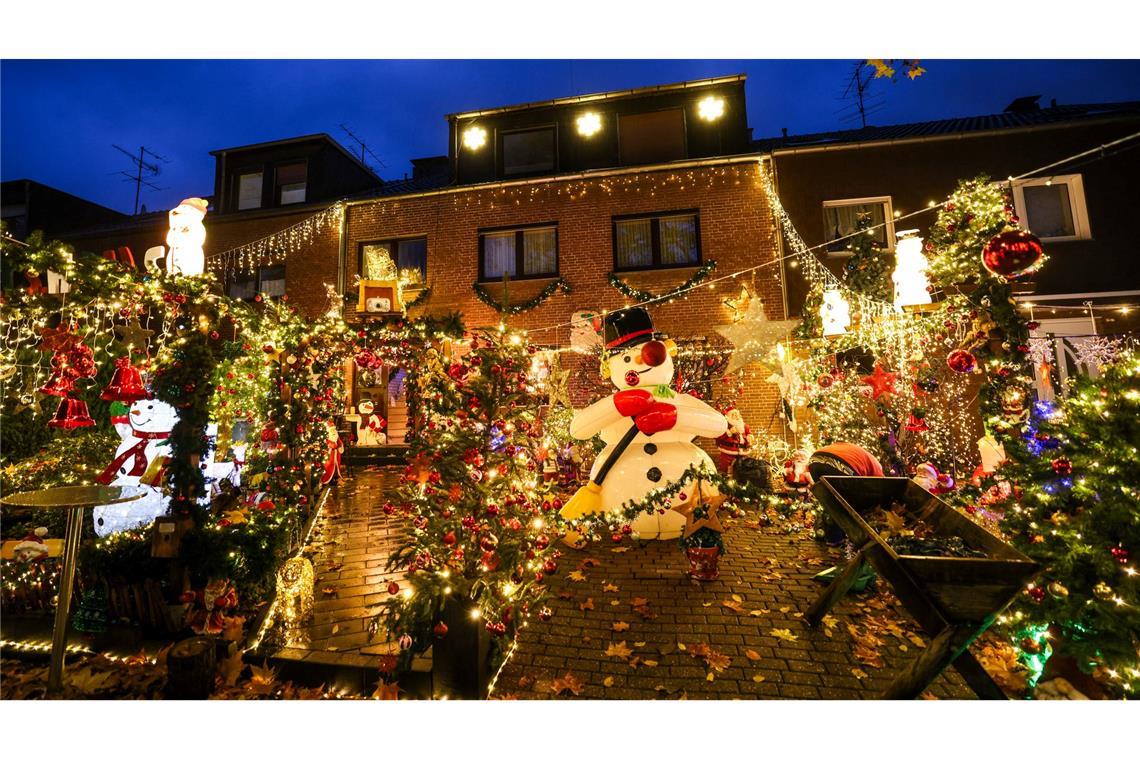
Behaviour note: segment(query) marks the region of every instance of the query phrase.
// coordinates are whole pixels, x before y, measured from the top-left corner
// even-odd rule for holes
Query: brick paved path
[[[399,574],[384,572],[387,557],[399,540],[400,518],[385,516],[381,509],[387,490],[395,487],[398,474],[395,468],[357,467],[353,478],[344,479],[331,495],[314,525],[306,553],[313,565],[315,576],[314,615],[307,625],[291,632],[277,628],[270,635],[280,647],[273,654],[273,658],[325,665],[375,666],[375,658],[392,650],[394,645],[379,638],[369,638],[368,627],[380,603],[389,596],[384,587]]]
[[[615,553],[613,544],[595,544],[585,553],[566,549],[547,602],[555,616],[547,623],[536,621],[522,631],[518,647],[500,674],[494,696],[502,698],[550,698],[567,670],[583,684],[579,697],[598,699],[704,698],[765,698],[836,699],[875,698],[926,641],[879,580],[874,591],[846,598],[833,609],[830,631],[810,629],[798,618],[824,587],[810,577],[835,562],[824,547],[809,539],[785,535],[779,527],[758,527],[753,516],[734,520],[725,533],[727,554],[721,558],[720,579],[699,585],[687,577],[687,561],[676,542],[644,542]],[[946,671],[933,684],[927,697],[966,698],[973,695],[957,673]],[[707,666],[700,644],[731,659],[721,673]],[[854,634],[862,640],[862,660],[853,655]],[[585,581],[570,578],[577,565]],[[612,644],[617,652],[606,656]]]

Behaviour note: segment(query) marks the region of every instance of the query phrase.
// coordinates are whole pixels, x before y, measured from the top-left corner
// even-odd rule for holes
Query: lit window
[[[1015,208],[1023,226],[1042,240],[1066,240],[1089,239],[1091,236],[1081,174],[1017,181],[1013,185]]]
[[[550,127],[506,133],[502,135],[502,166],[504,175],[519,175],[553,171],[555,167],[555,130]]]
[[[421,282],[426,281],[427,256],[427,237],[419,237],[394,240],[369,242],[361,244],[359,266],[362,279],[377,280],[392,278],[391,265],[395,264],[397,273],[412,269],[418,270]]]
[[[666,214],[614,220],[614,262],[616,270],[635,270],[642,269],[693,266],[700,264],[699,223],[697,214],[689,212],[678,214]]]
[[[256,172],[243,173],[238,176],[238,191],[237,210],[255,209],[262,207],[262,197],[263,175],[261,171]]]
[[[847,237],[861,229],[868,228],[871,239],[884,250],[893,249],[894,235],[893,213],[890,196],[823,201],[824,235],[828,253],[837,256],[850,255],[849,247],[853,239]]]
[[[504,274],[516,279],[557,276],[558,272],[557,229],[554,224],[520,229],[488,231],[480,234],[480,281],[496,281],[502,279]]]
[[[276,170],[276,178],[278,205],[284,205],[303,203],[306,199],[306,190],[307,168],[305,161],[278,166]]]

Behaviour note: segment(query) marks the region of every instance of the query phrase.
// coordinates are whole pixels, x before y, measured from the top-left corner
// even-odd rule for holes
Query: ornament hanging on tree
[[[873,400],[877,400],[882,395],[893,395],[897,392],[895,386],[897,378],[897,374],[883,369],[882,365],[875,363],[873,374],[861,378],[860,382],[870,387]]]
[[[131,364],[129,357],[125,356],[115,360],[115,370],[112,378],[108,386],[101,394],[101,398],[109,401],[132,402],[143,399],[149,398],[150,394],[144,386],[140,371]]]
[[[1070,460],[1064,457],[1059,457],[1051,460],[1051,466],[1054,472],[1058,475],[1064,477],[1072,474],[1072,464]]]
[[[995,275],[1007,278],[1012,278],[1031,272],[1039,266],[1044,252],[1040,242],[1037,237],[1024,230],[1008,230],[992,238],[986,245],[982,253],[982,262],[987,271]]]
[[[62,429],[72,429],[93,426],[95,421],[89,415],[87,404],[83,400],[64,397],[60,399],[55,415],[47,424],[51,427]]]
[[[947,355],[946,362],[949,368],[956,372],[965,374],[974,372],[977,368],[977,359],[971,352],[961,349],[957,349],[952,351]]]

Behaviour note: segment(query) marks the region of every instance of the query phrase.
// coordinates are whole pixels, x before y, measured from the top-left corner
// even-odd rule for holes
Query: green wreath
[[[687,281],[664,293],[658,294],[636,288],[620,278],[615,272],[610,272],[608,276],[609,284],[625,296],[634,300],[639,303],[666,300],[672,298],[702,282],[715,270],[718,263],[714,260],[710,260],[699,268]]]

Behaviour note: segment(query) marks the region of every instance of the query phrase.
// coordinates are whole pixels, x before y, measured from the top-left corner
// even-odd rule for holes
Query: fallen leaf
[[[522,675],[518,680],[517,684],[520,689],[529,689],[534,685],[536,678],[531,675]]]
[[[340,627],[339,624],[334,624],[331,629],[331,634],[335,634],[339,631]]]
[[[616,553],[621,553],[629,551],[630,547],[617,547],[615,548],[611,548],[610,551]]]
[[[567,690],[576,696],[580,694],[585,685],[569,671],[563,677],[554,679],[551,688],[556,695],[561,694]]]
[[[579,607],[581,611],[592,610],[594,609],[593,597],[586,599],[586,601],[579,603]]]
[[[722,601],[722,606],[731,609],[736,612],[742,612],[743,610],[741,602],[734,598],[735,599],[730,600]]]
[[[395,683],[387,684],[382,681],[377,684],[377,688],[372,695],[373,699],[385,701],[398,701],[399,686]]]
[[[743,597],[737,594],[731,594],[731,599],[736,602],[741,603],[743,602]]]
[[[619,587],[611,583],[606,583],[603,587],[603,592],[613,592],[615,593],[619,591]]]
[[[908,632],[906,635],[907,639],[918,648],[926,648],[926,644],[924,640],[918,635],[912,632]]]
[[[622,657],[629,657],[634,651],[627,646],[625,641],[622,641],[616,644],[612,643],[611,642],[605,651],[605,656]]]
[[[243,652],[239,649],[231,656],[221,661],[218,666],[224,683],[228,686],[234,686],[245,667],[242,657]]]
[[[623,621],[618,621],[613,623],[611,627],[613,631],[618,632],[627,631],[630,627],[630,623]]]
[[[748,659],[752,661],[757,661],[761,659],[761,655],[757,652],[751,649],[746,649],[745,654]]]
[[[713,672],[708,672],[706,675],[706,681],[711,682],[715,680],[715,677]]]
[[[642,660],[642,664],[647,667],[653,668],[658,666],[658,661],[645,659],[647,660]]]
[[[861,680],[867,678],[868,674],[860,668],[852,668],[851,671],[852,675]]]
[[[636,607],[644,606],[648,605],[649,599],[640,597],[635,597],[631,602],[631,606]]]
[[[757,674],[752,677],[752,681],[759,683],[763,682],[767,679],[763,675]]]
[[[585,574],[580,571],[576,570],[572,571],[568,574],[568,578],[573,582],[582,582],[586,580]]]
[[[613,686],[614,682],[614,678],[611,676],[607,676],[603,681],[603,685],[608,688]]]
[[[786,641],[793,642],[798,640],[798,636],[794,635],[789,629],[784,628],[780,629],[772,629],[770,634],[775,637]]]

